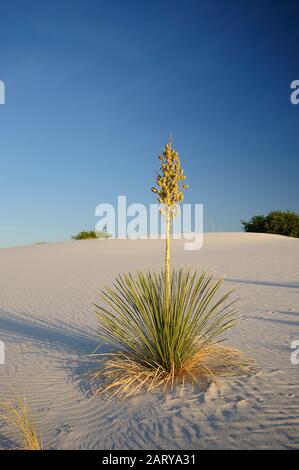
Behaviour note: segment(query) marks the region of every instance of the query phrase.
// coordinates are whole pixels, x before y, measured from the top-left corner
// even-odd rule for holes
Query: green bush
[[[253,216],[249,221],[241,220],[242,225],[245,232],[267,233],[276,234],[293,237],[299,238],[299,214],[291,211],[271,211],[267,216],[259,215]]]
[[[242,225],[245,232],[250,232],[265,233],[266,231],[266,217],[262,215],[257,215],[252,217],[249,221],[241,220]]]
[[[111,236],[112,235],[108,233],[106,227],[103,227],[105,228],[101,231],[89,230],[91,231],[82,231],[75,235],[71,237],[74,240],[95,239],[98,238],[110,238]]]

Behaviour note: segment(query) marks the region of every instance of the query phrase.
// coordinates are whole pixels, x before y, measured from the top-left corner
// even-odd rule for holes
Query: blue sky
[[[129,203],[137,202],[148,204],[155,201],[150,191],[158,165],[157,157],[169,135],[173,132],[174,146],[179,152],[190,186],[184,201],[191,203],[203,203],[205,230],[239,231],[241,219],[273,209],[299,210],[298,172],[299,168],[299,107],[290,103],[290,82],[299,78],[298,43],[298,1],[155,1],[147,2],[124,0],[115,1],[71,0],[58,1],[2,0],[0,20],[0,79],[6,84],[6,104],[0,106],[0,175],[1,181],[0,218],[0,246],[69,239],[72,234],[96,224],[95,208],[100,202],[115,203],[118,195],[126,194]]]

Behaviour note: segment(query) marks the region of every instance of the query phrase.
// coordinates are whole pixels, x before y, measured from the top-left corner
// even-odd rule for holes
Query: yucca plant
[[[139,272],[135,275],[129,274],[121,275],[116,278],[113,288],[106,287],[101,293],[102,305],[95,305],[100,326],[99,330],[101,337],[116,348],[108,360],[104,357],[102,367],[93,374],[93,379],[102,379],[102,384],[97,389],[97,394],[107,391],[127,395],[134,394],[142,388],[150,390],[160,387],[173,386],[178,379],[183,385],[186,379],[197,380],[198,377],[204,377],[210,381],[217,374],[228,374],[246,372],[248,361],[237,351],[217,345],[219,335],[236,324],[237,312],[234,307],[235,301],[227,302],[230,292],[219,295],[220,281],[215,281],[205,273],[199,275],[195,272],[182,269],[171,273],[170,305],[166,307],[165,300],[166,293],[164,279],[164,272],[156,273],[149,271]]]
[[[100,294],[101,304],[95,304],[100,337],[114,347],[110,354],[95,354],[102,357],[102,366],[91,375],[97,382],[96,394],[107,392],[128,396],[142,389],[149,390],[172,387],[178,382],[184,385],[186,380],[197,381],[201,376],[211,382],[217,374],[247,373],[250,362],[238,351],[219,345],[219,338],[222,333],[235,325],[237,317],[235,302],[227,300],[232,292],[220,293],[221,281],[214,281],[211,276],[186,269],[170,271],[170,240],[171,224],[178,211],[178,204],[183,198],[182,190],[189,186],[181,183],[185,178],[178,153],[173,151],[171,139],[160,156],[161,164],[161,171],[156,180],[158,188],[153,187],[152,191],[157,194],[166,227],[166,239],[164,267],[161,272],[141,271],[134,274],[118,275],[112,287],[105,287]]]
[[[42,450],[43,447],[41,439],[38,436],[33,424],[28,407],[26,403],[25,399],[18,399],[15,405],[10,401],[5,399],[0,399],[0,408],[4,412],[3,415],[4,421],[6,421],[12,429],[12,431],[17,433],[18,437],[20,438],[21,444],[20,448],[23,450]]]

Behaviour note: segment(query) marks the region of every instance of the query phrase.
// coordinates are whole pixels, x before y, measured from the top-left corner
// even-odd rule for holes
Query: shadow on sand
[[[261,318],[258,320],[269,322],[280,324],[283,324],[287,326],[295,327],[299,327],[299,321],[285,320],[278,319],[272,318]]]
[[[50,350],[69,354],[76,357],[63,357],[61,364],[70,374],[81,390],[89,395],[92,391],[89,376],[89,372],[96,370],[100,366],[99,357],[91,356],[92,353],[101,346],[98,352],[107,353],[111,352],[111,347],[105,344],[101,344],[100,340],[97,336],[90,334],[77,326],[59,321],[59,325],[35,316],[33,317],[28,314],[13,313],[4,311],[0,311],[0,336],[3,341],[26,342],[30,341],[34,345]]]
[[[6,436],[4,435],[0,432],[0,450],[8,450],[17,449],[17,447],[16,443]]]
[[[285,283],[281,282],[263,281],[245,280],[233,278],[225,278],[224,280],[227,282],[231,282],[236,283],[254,285],[267,286],[271,287],[288,288],[299,289],[299,282],[287,282]]]
[[[95,349],[99,341],[97,337],[92,337],[84,331],[72,324],[65,324],[61,322],[57,324],[49,322],[35,316],[31,317],[27,314],[23,314],[6,312],[0,311],[0,332],[2,340],[5,340],[5,337],[11,340],[31,341],[37,345],[61,351],[78,354],[88,354]]]

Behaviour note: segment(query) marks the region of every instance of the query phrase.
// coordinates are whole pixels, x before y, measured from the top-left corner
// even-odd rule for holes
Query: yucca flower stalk
[[[150,189],[157,195],[158,201],[162,206],[161,209],[161,213],[164,217],[165,221],[166,240],[165,251],[164,273],[165,291],[165,304],[166,310],[169,310],[171,278],[170,280],[170,238],[172,222],[178,212],[179,204],[184,199],[183,190],[188,189],[188,184],[181,184],[186,178],[184,171],[181,165],[179,154],[172,148],[172,138],[171,136],[167,145],[166,143],[164,150],[159,156],[161,163],[160,169],[161,173],[157,175],[156,182],[158,188],[154,187]]]

